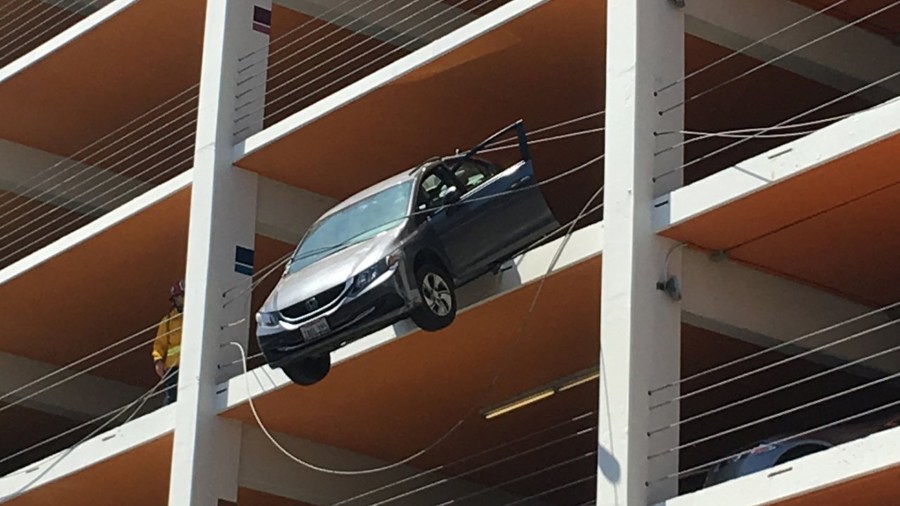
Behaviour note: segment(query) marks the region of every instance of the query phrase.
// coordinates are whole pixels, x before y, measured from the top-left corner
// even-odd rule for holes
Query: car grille
[[[288,307],[280,311],[283,316],[292,319],[298,319],[316,311],[321,308],[326,306],[338,298],[344,289],[344,285],[338,285],[316,295],[315,296]]]

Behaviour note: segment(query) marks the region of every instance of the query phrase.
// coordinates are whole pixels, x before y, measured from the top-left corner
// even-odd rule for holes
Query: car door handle
[[[511,189],[516,189],[526,185],[531,182],[532,178],[531,176],[523,176],[518,180],[511,185]]]

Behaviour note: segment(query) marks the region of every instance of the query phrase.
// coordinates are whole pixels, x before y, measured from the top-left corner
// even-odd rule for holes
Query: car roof
[[[386,189],[407,181],[414,181],[422,171],[437,162],[433,161],[429,161],[418,165],[412,169],[404,171],[387,179],[381,181],[351,196],[334,206],[319,218],[320,220],[355,204]]]
[[[381,181],[353,195],[342,201],[330,209],[319,218],[320,220],[355,204],[371,196],[391,187],[404,182],[417,180],[418,177],[427,170],[440,163],[454,160],[463,157],[465,153],[460,153],[454,155],[432,158],[415,166],[411,169],[406,170],[387,179]],[[474,157],[471,159],[484,163],[492,163],[480,158]]]

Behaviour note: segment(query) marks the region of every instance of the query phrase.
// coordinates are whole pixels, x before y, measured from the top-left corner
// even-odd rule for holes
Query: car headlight
[[[352,288],[352,292],[359,293],[368,286],[375,280],[390,269],[399,263],[402,255],[399,251],[395,251],[372,266],[361,272],[354,277]]]
[[[278,326],[279,320],[277,313],[258,312],[256,316],[257,322],[260,325],[269,327]]]

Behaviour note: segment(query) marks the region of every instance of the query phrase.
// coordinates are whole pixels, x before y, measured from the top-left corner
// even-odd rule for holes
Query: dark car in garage
[[[456,288],[494,269],[523,251],[528,246],[559,226],[536,182],[524,126],[520,121],[494,134],[469,151],[451,156],[434,158],[360,192],[329,210],[310,227],[289,261],[283,276],[257,315],[257,338],[269,365],[281,368],[293,382],[307,386],[323,379],[330,369],[330,352],[350,342],[408,317],[425,331],[437,331],[451,324],[457,312]],[[514,131],[518,140],[519,160],[504,168],[477,156],[481,150]]]

